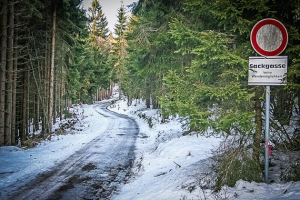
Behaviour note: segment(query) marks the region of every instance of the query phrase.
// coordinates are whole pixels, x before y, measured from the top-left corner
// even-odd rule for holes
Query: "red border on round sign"
[[[282,53],[285,49],[287,45],[288,41],[288,35],[287,31],[285,27],[282,23],[277,20],[270,18],[266,18],[268,19],[264,19],[256,23],[251,32],[250,40],[252,45],[252,46],[257,53],[263,56],[276,56]],[[261,48],[260,47],[257,42],[256,37],[257,34],[260,28],[265,25],[269,25],[270,24],[276,26],[281,31],[283,39],[281,44],[276,50],[272,51],[266,51]]]

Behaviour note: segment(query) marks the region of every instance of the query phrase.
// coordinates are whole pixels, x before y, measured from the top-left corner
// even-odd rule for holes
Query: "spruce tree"
[[[100,38],[104,39],[108,37],[109,30],[108,27],[108,23],[106,17],[103,12],[102,8],[98,0],[93,0],[92,4],[91,2],[91,7],[88,9],[91,14],[89,21],[90,21],[90,34],[92,37],[95,40],[100,37]]]
[[[99,1],[95,0],[91,3],[91,7],[88,8],[91,14],[88,25],[90,31],[83,33],[85,34],[80,37],[80,41],[77,45],[76,50],[78,56],[75,58],[75,62],[69,67],[73,69],[68,76],[68,80],[71,82],[68,85],[69,91],[72,91],[71,95],[73,100],[84,102],[92,102],[94,94],[101,88],[105,89],[109,87],[109,76],[111,69],[109,62],[109,53],[110,47],[108,41],[108,24],[105,16],[102,11],[102,8]]]
[[[260,86],[256,87],[248,86],[247,82],[248,70],[248,57],[256,54],[251,47],[249,38],[251,29],[256,22],[265,17],[273,17],[279,19],[287,25],[293,34],[291,38],[294,45],[290,50],[292,69],[289,74],[293,84],[289,84],[298,92],[297,80],[299,65],[294,53],[298,51],[298,26],[297,9],[299,5],[298,1],[290,5],[275,1],[263,0],[256,0],[251,2],[226,0],[222,1],[188,0],[166,1],[148,0],[150,1],[140,1],[134,11],[136,19],[131,21],[132,26],[129,36],[129,48],[130,76],[126,77],[133,82],[133,78],[144,81],[148,87],[142,87],[144,84],[134,84],[137,92],[141,87],[144,92],[160,97],[160,101],[164,115],[179,114],[186,119],[186,126],[190,129],[185,133],[211,134],[225,136],[227,145],[217,152],[219,159],[215,168],[219,175],[217,185],[227,184],[232,185],[239,179],[260,181],[261,170],[259,157],[261,148],[260,143],[263,137],[263,92],[264,88]],[[274,99],[274,113],[279,122],[289,121],[290,111],[298,109],[291,103],[297,99],[289,90],[284,97],[276,95]],[[164,83],[160,93],[153,93],[158,90],[153,87],[159,77],[164,77]],[[283,102],[281,98],[289,97],[288,101]],[[286,111],[281,110],[288,107]],[[277,91],[282,91],[283,87]],[[288,6],[290,11],[286,10]],[[283,138],[287,137],[286,133]]]
[[[122,83],[124,74],[126,73],[125,60],[127,53],[126,51],[127,43],[125,36],[125,34],[127,26],[127,19],[125,9],[123,3],[119,9],[118,8],[118,13],[117,17],[118,19],[116,24],[115,25],[114,32],[116,36],[115,42],[113,46],[113,55],[114,69],[115,78],[116,78],[118,82],[119,92],[119,99],[121,99]]]

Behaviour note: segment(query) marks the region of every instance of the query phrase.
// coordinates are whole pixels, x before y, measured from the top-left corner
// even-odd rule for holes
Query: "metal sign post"
[[[270,108],[270,85],[286,85],[287,61],[287,56],[277,56],[284,51],[287,45],[288,41],[288,34],[286,29],[282,23],[276,20],[271,18],[267,18],[262,20],[255,24],[251,32],[250,40],[251,44],[255,51],[263,57],[249,57],[249,68],[248,85],[266,85],[266,95],[265,126],[265,138],[264,142],[265,146],[265,182],[268,183],[269,161],[269,155],[270,151],[269,144],[269,130]]]
[[[269,124],[270,102],[270,86],[266,86],[266,102],[265,119],[265,152],[265,182],[268,183],[268,179],[269,163],[269,130]]]

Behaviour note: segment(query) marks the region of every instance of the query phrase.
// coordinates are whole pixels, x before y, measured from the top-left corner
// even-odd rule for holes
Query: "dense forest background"
[[[112,71],[112,40],[114,40],[108,31],[106,18],[102,12],[101,5],[95,0],[87,12],[81,8],[82,0],[57,0],[49,1],[31,0],[11,1],[1,0],[1,57],[0,124],[0,145],[15,145],[19,137],[23,141],[27,140],[33,132],[40,131],[40,138],[51,136],[52,124],[68,115],[68,108],[74,103],[87,103],[107,97],[110,93],[110,84],[113,78]]]
[[[88,13],[82,9],[80,0],[0,0],[1,34],[0,107],[0,145],[16,145],[19,137],[22,142],[31,137],[30,133],[40,130],[40,138],[51,137],[52,125],[58,120],[68,116],[68,108],[75,103],[89,103],[107,98],[111,95],[113,83],[118,83],[119,88],[128,99],[129,104],[136,98],[142,98],[146,100],[147,107],[158,108],[163,116],[162,122],[167,121],[170,116],[179,115],[184,118],[183,125],[187,134],[208,134],[216,136],[224,136],[225,140],[215,152],[217,164],[213,167],[218,175],[217,186],[225,184],[233,185],[239,179],[260,181],[262,172],[261,161],[262,150],[261,143],[264,137],[265,86],[248,86],[248,57],[257,55],[250,43],[250,33],[253,26],[261,19],[272,18],[279,20],[285,25],[289,34],[289,43],[282,55],[288,55],[288,67],[287,86],[271,86],[271,119],[270,128],[271,140],[278,149],[291,151],[300,150],[300,131],[299,127],[300,101],[300,37],[299,33],[300,23],[300,0],[256,0],[249,1],[241,0],[141,0],[136,4],[131,5],[132,13],[130,17],[126,16],[124,4],[118,11],[118,20],[113,33],[109,33],[106,19],[98,0],[93,1]],[[297,173],[288,178],[300,177]]]

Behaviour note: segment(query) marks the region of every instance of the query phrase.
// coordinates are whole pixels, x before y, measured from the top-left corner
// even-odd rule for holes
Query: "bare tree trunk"
[[[101,101],[102,100],[101,87],[98,89],[98,92],[97,101]]]
[[[102,97],[103,99],[107,99],[106,90],[104,89],[102,89]]]
[[[17,67],[18,63],[16,58],[18,57],[17,49],[18,45],[18,34],[14,34],[16,35],[14,41],[14,58],[15,58],[13,62],[13,80],[12,87],[13,85],[12,99],[13,103],[12,112],[12,134],[13,132],[12,138],[12,140],[15,144],[17,141],[18,140],[14,137],[17,135],[17,125],[16,121],[17,117],[17,108],[16,110],[17,102]]]
[[[99,101],[103,100],[103,96],[102,87],[98,89],[98,101]]]
[[[57,80],[58,79],[54,78],[55,79],[53,85],[54,85],[53,88],[53,104],[52,108],[53,106],[52,119],[52,124],[55,124],[56,122],[56,113],[57,115],[56,111],[57,112],[56,108],[57,104],[56,101],[57,97],[56,92],[57,94]]]
[[[99,95],[98,93],[99,97],[98,95],[98,100],[101,101],[103,100],[102,89],[101,87],[99,90]]]
[[[151,106],[150,95],[149,97],[147,93],[146,95],[146,107],[148,108],[152,107]]]
[[[42,137],[48,133],[49,132],[48,129],[49,129],[48,124],[49,124],[48,121],[50,120],[51,122],[51,118],[49,120],[48,118],[48,104],[49,102],[47,97],[49,96],[49,87],[50,63],[49,61],[51,58],[50,48],[48,36],[46,33],[45,42],[45,49],[44,64],[44,68],[42,72],[41,71],[42,77],[40,80],[40,81],[44,81],[43,85],[44,89],[43,91],[39,91],[40,93],[44,93],[42,94],[37,94],[41,96],[40,99],[42,123],[42,127],[41,136]]]
[[[14,8],[13,1],[11,0],[8,5],[9,5],[9,10],[8,25],[9,23],[8,30],[8,44],[7,49],[8,47],[7,74],[6,76],[7,80],[6,100],[6,104],[5,129],[6,136],[5,141],[6,145],[13,145],[15,141],[12,141],[12,135],[15,133],[12,133],[12,114],[13,112],[12,107],[13,87],[12,89],[13,81],[13,53],[13,49],[14,45],[13,41],[14,35]]]
[[[146,102],[146,107],[149,108],[151,107],[151,93],[150,95],[151,92],[150,87],[151,86],[147,85],[148,80],[146,78],[145,82],[146,86],[146,91],[144,92],[146,92],[145,96]]]
[[[60,119],[59,120],[61,120],[60,118],[61,114],[60,115],[61,99],[61,93],[62,77],[62,71],[60,67],[60,77],[57,78],[56,85],[55,93],[56,95],[56,101],[55,99],[56,105],[56,117]]]
[[[110,91],[108,92],[110,92],[109,94],[110,98],[113,94],[113,89],[114,85],[113,85],[112,81],[109,82],[111,82],[110,87]]]
[[[21,140],[23,141],[27,139],[28,131],[28,120],[27,116],[28,108],[28,99],[29,91],[28,87],[29,87],[28,83],[29,75],[28,67],[25,63],[24,72],[24,76],[23,74],[24,80],[23,90],[22,111],[23,111],[22,114],[22,133]]]
[[[35,93],[34,96],[35,99],[34,104],[34,111],[35,109],[34,114],[35,112],[34,116],[33,127],[34,131],[33,129],[34,132],[38,130],[39,130],[39,122],[40,116],[39,111],[40,113],[40,106],[39,108],[40,103],[39,103],[40,101],[38,96],[39,95]]]
[[[131,98],[128,94],[127,99],[127,105],[130,106],[132,105],[132,96]]]
[[[152,102],[152,107],[153,109],[157,109],[158,108],[158,104],[156,98],[157,97],[153,97],[151,98]]]
[[[1,54],[0,83],[0,146],[6,145],[5,144],[5,96],[5,87],[6,89],[5,82],[6,65],[7,47],[7,0],[3,0],[2,15],[2,21],[1,28],[2,26],[1,50]]]
[[[30,85],[30,75],[32,74],[28,73],[29,77],[28,75],[28,91],[27,100],[26,115],[26,131],[28,136],[31,130],[30,128],[32,127],[30,125],[31,121],[31,117],[30,119],[31,114],[30,109],[30,92],[31,94]]]
[[[48,114],[48,122],[49,134],[51,133],[52,129],[52,120],[51,120],[53,113],[53,99],[54,93],[53,95],[54,87],[54,78],[55,54],[55,48],[56,30],[56,10],[57,6],[56,5],[56,1],[54,1],[54,7],[52,23],[52,36],[51,55],[51,60],[49,80],[49,95]]]
[[[119,79],[118,85],[119,97],[119,101],[121,98],[121,90],[122,92],[121,87],[121,80]]]
[[[67,98],[65,92],[65,86],[64,88],[65,84],[64,86],[65,80],[65,76],[63,68],[62,68],[61,72],[62,76],[60,88],[60,108],[59,106],[60,120],[64,119],[63,118],[63,111],[67,106],[65,99]]]

